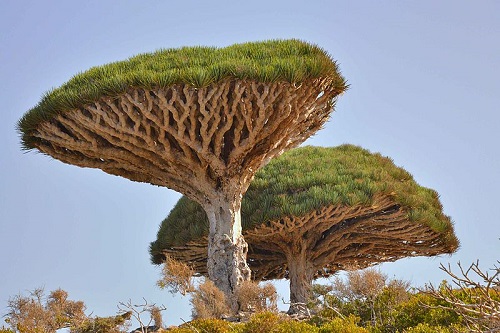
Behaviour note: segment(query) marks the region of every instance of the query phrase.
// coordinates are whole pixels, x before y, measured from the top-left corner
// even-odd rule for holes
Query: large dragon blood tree
[[[417,184],[408,172],[397,166],[388,158],[351,145],[344,145],[333,148],[311,147],[296,148],[273,160],[257,173],[242,202],[243,234],[249,245],[248,260],[254,279],[259,280],[288,278],[290,282],[290,313],[300,311],[300,304],[308,302],[312,282],[315,278],[328,276],[340,270],[364,268],[377,263],[393,261],[404,257],[429,256],[453,252],[459,247],[450,218],[444,214],[436,192]],[[153,263],[160,264],[167,255],[192,266],[197,273],[206,275],[206,246],[209,221],[200,206],[183,196],[161,225],[156,240],[150,244],[150,252]]]
[[[206,212],[209,221],[208,262],[208,275],[226,295],[231,295],[238,283],[251,275],[246,262],[247,246],[241,234],[240,209],[241,199],[256,171],[274,157],[299,144],[323,126],[333,109],[337,96],[346,89],[346,84],[335,63],[322,49],[299,40],[274,40],[263,42],[239,44],[224,48],[196,47],[163,50],[94,68],[75,76],[62,86],[47,93],[37,105],[23,116],[18,125],[24,148],[38,150],[64,162],[82,167],[98,168],[108,173],[133,180],[171,188],[182,193],[200,204]]]

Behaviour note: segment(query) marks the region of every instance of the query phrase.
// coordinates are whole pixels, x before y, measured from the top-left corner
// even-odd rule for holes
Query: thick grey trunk
[[[241,198],[234,200],[229,200],[225,195],[220,195],[217,199],[211,201],[211,207],[205,207],[210,224],[209,229],[208,256],[207,266],[209,279],[225,294],[229,304],[234,312],[237,312],[239,307],[235,296],[235,292],[238,286],[245,280],[250,280],[251,272],[246,262],[248,247],[242,235],[240,205],[241,207]]]
[[[287,255],[287,261],[290,284],[290,307],[287,314],[308,314],[307,305],[311,298],[311,293],[312,283],[314,276],[314,270],[312,266],[308,261],[304,252],[296,255]]]

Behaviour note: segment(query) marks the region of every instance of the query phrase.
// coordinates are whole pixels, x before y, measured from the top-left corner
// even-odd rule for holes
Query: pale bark
[[[250,280],[251,272],[246,262],[248,248],[247,244],[242,235],[241,218],[241,195],[235,195],[231,197],[224,193],[219,193],[205,208],[210,223],[209,231],[208,252],[207,269],[209,278],[224,293],[232,311],[237,312],[239,308],[235,295],[236,288],[244,281]]]

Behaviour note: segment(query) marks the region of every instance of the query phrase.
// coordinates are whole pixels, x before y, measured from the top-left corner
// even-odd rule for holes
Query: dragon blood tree
[[[248,260],[254,279],[259,280],[288,278],[290,282],[290,314],[299,311],[300,305],[308,301],[313,280],[319,277],[326,277],[340,270],[364,268],[378,263],[393,261],[405,257],[435,255],[454,252],[459,247],[450,218],[444,214],[436,191],[418,185],[407,171],[394,165],[390,159],[352,145],[343,145],[335,148],[307,147],[294,149],[273,160],[257,173],[242,202],[243,234],[249,245]],[[167,255],[192,266],[197,273],[206,275],[206,248],[209,222],[201,207],[184,196],[161,224],[156,241],[151,243],[150,252],[153,263],[160,264]]]
[[[224,48],[197,47],[163,50],[94,68],[75,76],[62,86],[47,93],[37,105],[23,116],[18,125],[24,148],[38,150],[64,162],[82,167],[98,168],[108,173],[133,180],[171,188],[184,194],[202,206],[209,219],[208,275],[221,290],[230,295],[239,282],[250,277],[250,272],[245,260],[247,246],[241,235],[240,209],[241,199],[256,171],[274,157],[299,144],[323,126],[333,109],[337,96],[346,89],[346,84],[334,61],[320,48],[297,40],[275,40],[263,42],[240,44]]]

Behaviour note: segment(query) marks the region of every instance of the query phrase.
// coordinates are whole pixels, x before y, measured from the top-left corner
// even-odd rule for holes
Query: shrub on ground
[[[447,328],[445,328],[441,326],[432,326],[428,324],[424,323],[421,323],[417,325],[417,326],[409,328],[403,331],[405,333],[450,333],[455,331],[451,331]]]
[[[319,331],[317,327],[310,324],[306,322],[303,322],[291,320],[287,320],[278,324],[275,331],[272,332],[283,333],[318,333]]]
[[[242,324],[236,323],[230,323],[226,321],[218,319],[197,319],[187,323],[186,323],[176,328],[174,328],[168,331],[170,333],[188,333],[199,332],[222,333],[238,333],[242,332]]]
[[[243,330],[243,333],[279,333],[275,330],[281,319],[278,314],[269,312],[262,312],[264,313],[259,313],[252,316],[249,322],[245,323]]]
[[[230,312],[223,292],[218,289],[213,282],[209,280],[205,280],[196,290],[192,292],[191,305],[192,303],[192,315],[193,319],[214,318],[221,318]]]
[[[359,321],[359,317],[351,315],[344,319],[337,317],[326,323],[319,328],[319,333],[368,333],[369,331],[362,327],[358,326]]]
[[[249,281],[244,281],[239,287],[236,293],[236,296],[241,310],[256,313],[265,311],[276,312],[277,310],[277,295],[276,288],[271,283],[267,283],[260,286],[257,282]]]

